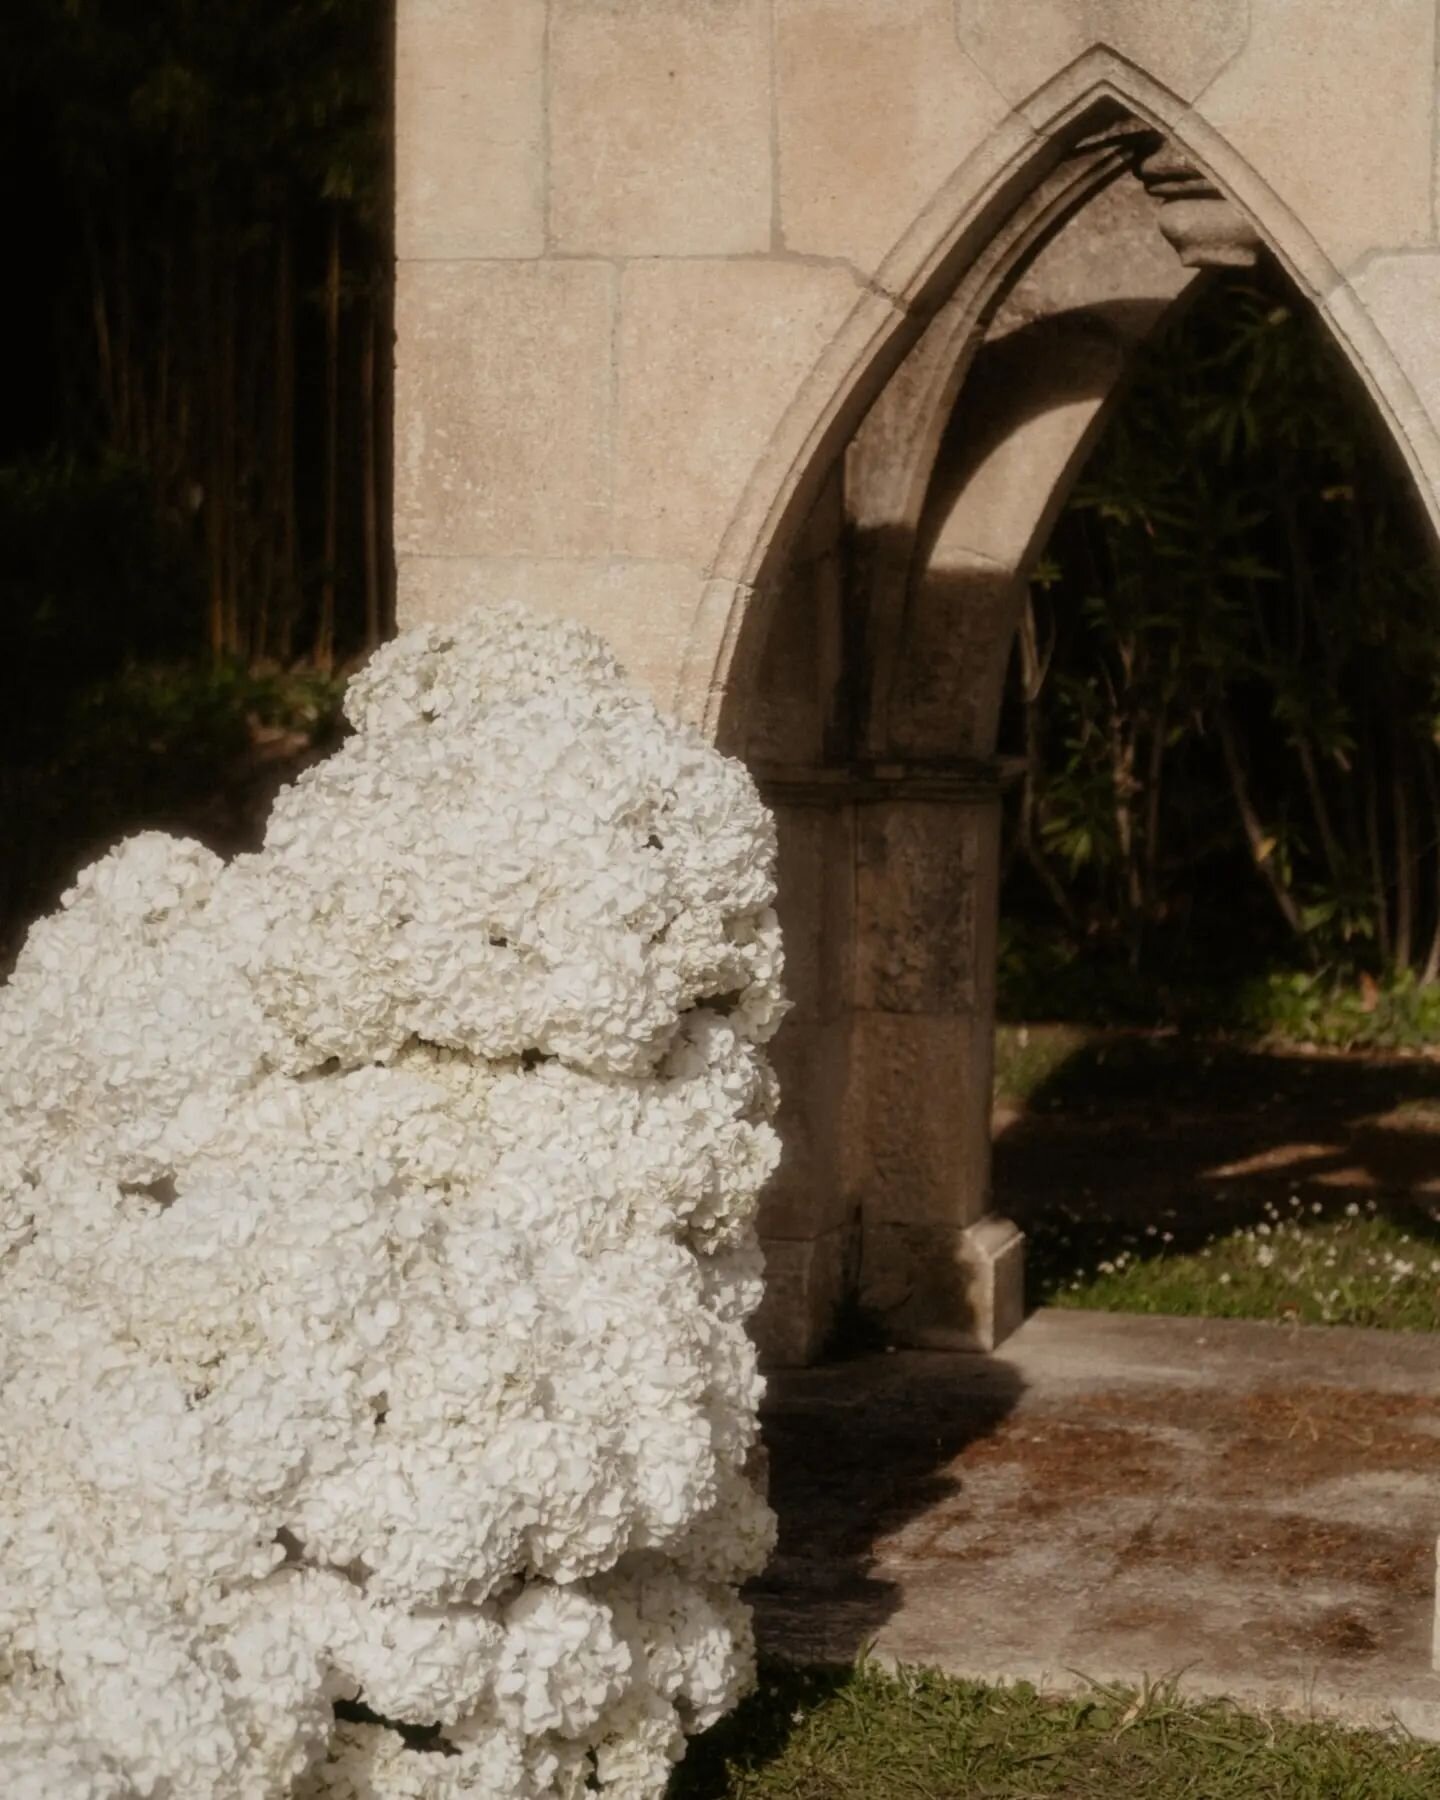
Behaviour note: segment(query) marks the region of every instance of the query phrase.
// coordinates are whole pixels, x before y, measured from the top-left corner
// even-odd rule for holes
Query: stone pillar
[[[861,1219],[860,1307],[899,1342],[946,1348],[993,1348],[1023,1317],[1023,1237],[1013,1225],[990,1214],[990,1157],[1000,808],[995,783],[986,771],[897,769],[878,771],[874,790],[857,810],[855,995],[849,1087],[851,1181],[858,1196]]]
[[[793,1007],[770,1049],[780,1086],[781,1164],[763,1196],[760,1226],[766,1261],[766,1293],[754,1329],[767,1363],[783,1367],[814,1362],[824,1351],[855,1281],[858,1211],[846,1181],[844,1148],[850,1036],[849,1006],[853,936],[854,811],[842,798],[822,791],[809,801],[785,800],[783,788],[769,796],[776,818],[779,849],[778,909],[785,942],[787,991]]]
[[[1000,803],[989,766],[876,764],[860,769],[757,769],[779,825],[781,915],[794,1010],[772,1047],[782,1087],[783,1161],[761,1210],[768,1292],[756,1329],[766,1360],[779,1365],[809,1362],[822,1352],[847,1302],[896,1343],[990,1349],[1021,1322],[1024,1241],[1014,1226],[988,1212]]]

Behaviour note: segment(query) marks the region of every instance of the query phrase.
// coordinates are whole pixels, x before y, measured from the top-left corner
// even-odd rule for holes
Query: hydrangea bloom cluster
[[[481,608],[459,628],[413,632],[378,653],[347,694],[354,736],[279,798],[261,852],[224,865],[198,845],[150,833],[127,842],[81,875],[59,913],[36,926],[0,1003],[0,1784],[9,1800],[261,1800],[658,1797],[687,1733],[713,1722],[746,1685],[752,1649],[737,1586],[768,1554],[771,1517],[748,1477],[760,1385],[744,1322],[759,1297],[755,1199],[776,1158],[773,1081],[760,1048],[781,1015],[771,825],[745,773],[630,691],[603,645],[577,628]]]

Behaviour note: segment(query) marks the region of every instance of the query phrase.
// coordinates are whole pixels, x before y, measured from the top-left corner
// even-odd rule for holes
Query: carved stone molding
[[[997,803],[1003,790],[1023,774],[1023,761],[1013,758],[958,758],[923,763],[892,761],[859,762],[843,766],[794,766],[752,761],[749,766],[763,796],[770,804],[827,806],[915,801],[972,804]]]
[[[1169,141],[1163,141],[1139,161],[1137,172],[1147,191],[1162,203],[1158,228],[1186,267],[1250,267],[1256,264],[1262,241],[1252,224],[1230,200]]]

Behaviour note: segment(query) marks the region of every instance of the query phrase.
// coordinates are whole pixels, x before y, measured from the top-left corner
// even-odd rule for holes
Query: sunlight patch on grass
[[[1200,1244],[1177,1245],[1173,1222],[1097,1229],[1096,1219],[1059,1207],[1054,1219],[1032,1228],[1029,1249],[1034,1297],[1055,1306],[1146,1314],[1270,1319],[1408,1330],[1440,1330],[1440,1234],[1412,1229],[1380,1214],[1373,1200],[1351,1202],[1336,1212],[1293,1195],[1286,1206],[1268,1202],[1260,1221],[1220,1231]]]

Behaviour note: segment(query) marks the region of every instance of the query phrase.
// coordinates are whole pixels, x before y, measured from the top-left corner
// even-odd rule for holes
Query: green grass
[[[1117,1228],[1100,1237],[1094,1221],[1059,1218],[1031,1231],[1032,1285],[1038,1299],[1053,1305],[1107,1311],[1169,1315],[1274,1319],[1407,1330],[1440,1330],[1440,1242],[1379,1214],[1373,1201],[1352,1203],[1336,1216],[1293,1199],[1285,1209],[1269,1204],[1261,1221],[1220,1233],[1198,1247],[1167,1253],[1163,1226]]]
[[[914,1671],[891,1677],[864,1666],[848,1671],[768,1669],[758,1692],[737,1713],[694,1744],[671,1789],[671,1800],[1042,1800],[1432,1800],[1440,1791],[1440,1749],[1407,1739],[1262,1718],[1219,1704],[1185,1705],[1165,1683],[1142,1695],[1099,1687],[1073,1699],[1042,1699],[1027,1685],[993,1688]]]
[[[1028,1303],[1133,1313],[1270,1319],[1420,1331],[1440,1330],[1440,1207],[1426,1184],[1440,1161],[1440,1065],[1422,1058],[1277,1052],[1236,1041],[1050,1024],[1009,1025],[996,1030],[996,1100],[1010,1115],[997,1157],[997,1179],[1004,1176],[1004,1146],[1019,1143],[1027,1184],[1013,1207],[1026,1232]],[[1221,1179],[1216,1166],[1233,1155],[1251,1167]]]
[[[1092,1027],[1070,1024],[1021,1025],[1001,1023],[995,1029],[994,1097],[998,1104],[1023,1105],[1060,1074],[1069,1061],[1089,1051],[1104,1034]]]

